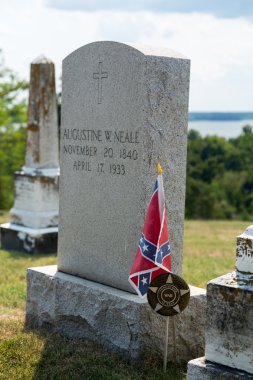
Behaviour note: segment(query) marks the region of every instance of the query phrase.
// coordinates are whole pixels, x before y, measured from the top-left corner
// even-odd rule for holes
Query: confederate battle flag
[[[129,276],[129,281],[140,297],[144,297],[147,293],[148,287],[152,280],[159,275],[170,272],[171,270],[171,255],[165,207],[165,200],[162,175],[162,169],[160,164],[158,164],[158,177],[156,181],[152,197],[149,205],[137,251]]]

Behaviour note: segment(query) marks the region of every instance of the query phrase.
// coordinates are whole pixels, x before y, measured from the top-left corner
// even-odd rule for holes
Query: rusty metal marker
[[[180,277],[172,273],[168,273],[156,277],[150,284],[147,294],[148,301],[152,309],[161,315],[166,316],[173,316],[181,312],[185,309],[189,302],[190,296],[190,291],[189,287],[185,281]]]

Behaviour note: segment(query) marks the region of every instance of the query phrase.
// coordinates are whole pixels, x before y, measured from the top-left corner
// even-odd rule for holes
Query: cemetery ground
[[[23,253],[0,250],[0,257],[0,379],[6,380],[33,379],[105,379],[186,379],[186,367],[175,368],[169,364],[166,375],[162,371],[162,357],[159,363],[155,358],[140,364],[130,364],[120,359],[116,355],[107,353],[96,344],[84,341],[67,340],[55,334],[51,334],[44,331],[27,330],[24,326],[25,314],[26,282],[26,267],[49,265],[56,263],[56,255],[30,255]],[[183,276],[188,283],[197,286],[205,287],[207,281],[233,270],[235,259],[235,237],[241,233],[251,223],[246,221],[186,221],[185,228],[185,235]],[[8,214],[3,214],[0,218],[1,223],[8,219]]]

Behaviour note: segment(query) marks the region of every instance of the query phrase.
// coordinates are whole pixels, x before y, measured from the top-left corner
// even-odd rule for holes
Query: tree
[[[223,138],[215,136],[210,136],[202,137],[195,131],[190,131],[188,137],[187,183],[186,186],[186,218],[193,218],[216,219],[230,219],[234,218],[249,219],[253,218],[253,128],[247,124],[243,129],[241,135],[235,138],[227,140]]]
[[[23,97],[24,91],[28,88],[28,84],[25,80],[20,80],[14,72],[8,68],[5,67],[4,62],[2,51],[0,49],[0,127],[4,127],[7,129],[17,123],[24,125],[26,121],[27,115],[27,103]]]
[[[13,180],[13,172],[21,167],[24,161],[25,149],[25,128],[27,117],[27,102],[24,97],[28,88],[28,84],[25,80],[20,80],[14,72],[5,66],[2,52],[0,49],[0,208],[9,208],[12,206],[13,198],[13,189],[14,185]]]

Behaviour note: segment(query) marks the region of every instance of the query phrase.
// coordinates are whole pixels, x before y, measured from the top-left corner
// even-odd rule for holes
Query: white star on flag
[[[143,285],[147,284],[147,278],[143,277],[141,281]]]
[[[144,242],[143,249],[144,253],[146,251],[148,251],[148,247]]]

